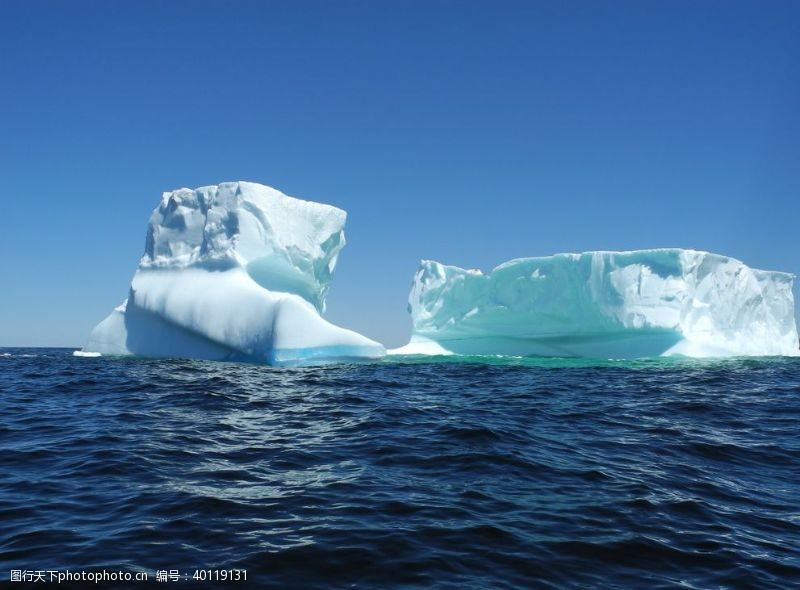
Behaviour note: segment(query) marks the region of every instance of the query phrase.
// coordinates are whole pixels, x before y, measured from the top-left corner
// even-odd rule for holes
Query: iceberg
[[[696,250],[678,249],[657,249],[625,252],[590,252],[511,260],[494,268],[489,274],[423,260],[413,280],[408,303],[414,327],[409,344],[389,354],[444,354],[632,358],[677,355],[696,357],[799,355],[792,289],[793,275],[753,269],[732,258]]]
[[[272,188],[251,182],[231,182],[212,186],[166,192],[150,218],[144,252],[130,286],[128,298],[92,331],[80,354],[86,356],[95,353],[152,357],[179,357],[218,360],[238,360],[283,365],[291,365],[383,357],[384,346],[353,331],[338,327],[322,318],[326,296],[338,256],[345,243],[343,230],[347,213],[335,207],[290,197]]]

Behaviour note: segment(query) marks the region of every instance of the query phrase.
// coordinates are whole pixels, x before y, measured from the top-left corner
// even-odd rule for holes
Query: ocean
[[[392,358],[381,362],[291,369],[217,362],[72,357],[72,349],[5,349],[0,357],[0,581],[62,574],[107,576],[93,587],[119,587],[126,576],[144,575],[166,588],[221,585],[267,588],[451,589],[488,588],[789,588],[800,584],[800,359],[591,361],[586,359]]]

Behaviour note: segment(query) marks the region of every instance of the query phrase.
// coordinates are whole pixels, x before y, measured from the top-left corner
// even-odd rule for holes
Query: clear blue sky
[[[406,342],[410,327],[405,305],[409,286],[420,257],[486,270],[507,259],[569,251],[680,246],[714,251],[740,258],[751,266],[800,273],[797,239],[800,210],[800,2],[562,2],[442,1],[288,2],[54,2],[7,0],[0,2],[0,179],[3,185],[0,278],[0,345],[81,345],[91,328],[124,298],[144,243],[146,222],[164,190],[238,180],[260,181],[295,196],[334,204],[348,210],[347,243],[330,291],[328,318],[393,346]]]

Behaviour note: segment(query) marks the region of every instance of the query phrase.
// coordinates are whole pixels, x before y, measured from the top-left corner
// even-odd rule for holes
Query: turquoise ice
[[[798,355],[791,274],[752,269],[736,259],[700,251],[680,249],[655,249],[625,252],[591,252],[518,259],[500,265],[487,274],[424,260],[415,276],[408,302],[414,328],[409,345],[391,352],[413,354],[458,354],[622,358],[682,355],[697,357],[737,356]]]

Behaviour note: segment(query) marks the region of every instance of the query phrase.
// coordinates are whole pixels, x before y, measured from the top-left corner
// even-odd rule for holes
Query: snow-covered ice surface
[[[736,259],[700,251],[677,249],[658,249],[626,252],[592,252],[517,259],[501,264],[488,274],[424,260],[414,278],[408,304],[414,327],[409,344],[389,354],[445,354],[575,356],[626,358],[679,355],[696,357],[798,355],[798,336],[795,324],[791,274],[751,269]]]
[[[242,360],[287,365],[381,357],[386,353],[382,345],[357,333],[331,324],[321,317],[327,292],[340,250],[345,246],[344,227],[347,213],[332,206],[289,197],[270,187],[250,182],[234,182],[194,189],[181,189],[163,194],[160,205],[154,210],[149,223],[145,251],[131,285],[128,298],[92,331],[80,354],[96,353],[153,357],[182,357],[221,360]]]

